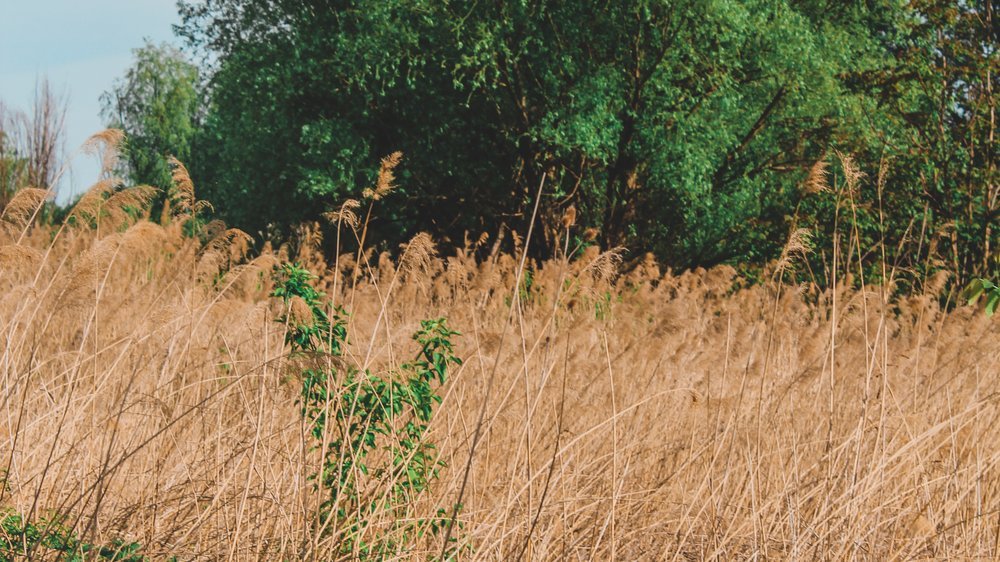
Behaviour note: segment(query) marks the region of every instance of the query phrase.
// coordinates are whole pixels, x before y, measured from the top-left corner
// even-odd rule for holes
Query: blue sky
[[[146,38],[158,43],[165,41],[176,43],[170,26],[178,21],[175,0],[0,0],[0,99],[12,108],[29,110],[37,78],[47,76],[56,92],[68,98],[65,141],[67,155],[74,152],[87,137],[105,127],[100,116],[99,98],[127,68],[131,61],[131,50],[142,45]],[[65,202],[72,194],[87,188],[96,179],[99,168],[93,157],[78,156],[73,160],[69,175],[60,182],[58,199]]]

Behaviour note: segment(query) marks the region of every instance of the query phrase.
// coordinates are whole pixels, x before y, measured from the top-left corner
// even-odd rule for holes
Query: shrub
[[[6,562],[18,559],[54,559],[63,562],[74,562],[86,560],[104,560],[126,562],[142,562],[148,559],[139,552],[141,547],[138,543],[116,540],[105,546],[96,545],[83,542],[68,528],[63,524],[62,518],[56,517],[36,522],[26,521],[22,515],[12,511],[0,512],[0,561]]]
[[[976,303],[981,296],[986,295],[985,312],[987,316],[992,316],[995,312],[1000,301],[1000,286],[993,282],[986,279],[974,279],[966,288],[963,293],[963,296],[967,301],[969,305]]]
[[[429,528],[435,535],[447,522],[445,509],[438,509],[433,519],[413,517],[414,504],[436,479],[445,463],[438,458],[436,446],[425,438],[436,405],[443,400],[437,390],[446,382],[449,367],[462,364],[453,352],[451,338],[460,334],[448,328],[444,318],[424,320],[413,338],[421,347],[414,359],[384,377],[352,366],[337,368],[347,342],[346,312],[337,306],[328,313],[321,294],[310,283],[314,276],[294,263],[281,266],[273,295],[284,302],[287,311],[276,320],[287,325],[286,340],[294,358],[329,358],[325,366],[302,369],[301,414],[308,424],[315,448],[322,451],[321,472],[312,476],[324,497],[315,524],[320,535],[339,533],[339,553],[367,560],[380,560],[389,555],[407,551]],[[373,536],[366,533],[377,517],[387,515],[392,526]]]

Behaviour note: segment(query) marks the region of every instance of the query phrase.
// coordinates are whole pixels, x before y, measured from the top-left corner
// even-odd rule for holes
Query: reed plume
[[[802,191],[806,194],[815,194],[830,191],[827,175],[829,164],[825,158],[816,161],[810,168],[809,172],[806,179],[802,185]]]
[[[791,266],[797,257],[805,259],[811,250],[811,239],[812,233],[808,229],[802,228],[797,228],[792,231],[782,250],[781,255],[776,264],[776,275],[780,275],[784,270]]]
[[[353,199],[346,199],[337,210],[324,213],[323,215],[329,222],[339,224],[345,224],[353,230],[357,230],[360,225],[360,220],[356,212],[360,206],[360,201]]]
[[[380,168],[374,188],[365,189],[364,198],[369,198],[375,201],[379,201],[395,189],[395,169],[402,160],[403,154],[398,151],[392,153],[381,160]]]
[[[48,197],[49,191],[45,189],[35,188],[23,188],[17,191],[0,213],[0,229],[9,234],[22,231],[36,215]]]
[[[82,146],[83,153],[90,154],[99,156],[101,161],[101,169],[103,174],[111,174],[115,169],[119,160],[120,148],[125,136],[123,130],[110,128],[93,135],[88,138]]]
[[[437,256],[437,249],[430,235],[424,231],[416,235],[407,243],[401,246],[403,251],[400,260],[400,270],[405,275],[421,272],[426,272],[430,270],[432,261]]]
[[[194,184],[185,165],[174,157],[170,157],[167,162],[170,166],[173,185],[171,200],[175,216],[185,215],[193,218],[202,212],[215,210],[209,201],[200,200],[196,199]]]

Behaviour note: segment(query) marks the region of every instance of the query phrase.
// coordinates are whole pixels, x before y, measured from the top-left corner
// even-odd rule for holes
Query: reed
[[[769,282],[746,286],[729,266],[683,272],[663,271],[650,256],[624,269],[618,252],[564,245],[552,259],[538,263],[523,258],[526,235],[517,254],[476,259],[480,239],[452,255],[440,256],[429,236],[419,235],[396,255],[375,256],[367,248],[328,259],[308,243],[247,256],[247,235],[204,220],[193,237],[187,220],[209,209],[194,196],[194,185],[176,162],[173,215],[156,224],[142,214],[148,191],[100,182],[61,225],[31,222],[44,198],[28,190],[0,218],[0,505],[10,513],[97,545],[137,545],[148,559],[333,559],[344,550],[337,533],[317,524],[317,508],[331,496],[311,479],[332,456],[316,444],[299,403],[303,362],[329,360],[338,373],[363,372],[387,381],[406,369],[421,319],[447,317],[457,358],[421,439],[434,444],[443,466],[437,479],[385,512],[365,512],[365,538],[399,527],[399,522],[440,519],[439,507],[457,504],[451,553],[463,560],[993,559],[1000,554],[1000,463],[995,326],[972,308],[943,309],[933,281],[923,293],[896,297],[890,287],[843,281],[824,291],[784,274],[808,248],[806,234],[796,231]],[[273,266],[294,260],[311,268],[327,308],[345,306],[345,339],[337,359],[294,355],[286,342],[290,326],[316,319],[311,303],[273,298]],[[351,200],[330,216],[344,240],[365,240],[364,226]],[[441,555],[443,533],[425,532],[396,557],[421,560]],[[389,206],[396,155],[387,159],[370,198]],[[365,495],[400,485],[397,479],[368,481]],[[817,167],[807,189],[829,189]],[[563,235],[585,229],[567,212]],[[388,443],[403,438],[386,428]]]

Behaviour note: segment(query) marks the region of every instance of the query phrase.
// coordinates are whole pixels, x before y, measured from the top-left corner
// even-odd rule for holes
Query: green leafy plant
[[[1000,303],[1000,286],[993,282],[985,279],[975,279],[964,289],[962,297],[967,300],[969,305],[974,304],[981,296],[985,295],[986,299],[985,312],[987,316],[992,316]]]
[[[199,123],[199,111],[203,101],[198,68],[186,59],[181,51],[166,44],[157,45],[147,40],[143,46],[133,50],[133,63],[123,76],[116,81],[111,89],[101,95],[102,115],[109,127],[123,130],[127,136],[123,149],[124,160],[118,171],[124,174],[135,184],[147,184],[166,189],[172,184],[171,167],[166,155],[172,155],[185,162],[192,157],[191,144]],[[162,191],[154,201],[152,213],[156,217],[162,209],[167,193]]]
[[[421,347],[414,359],[384,377],[334,361],[321,362],[323,366],[302,369],[301,414],[308,421],[315,448],[324,452],[319,473],[311,476],[324,496],[315,525],[321,534],[340,533],[340,555],[350,555],[366,560],[378,560],[407,551],[428,530],[435,534],[446,526],[448,510],[439,509],[433,519],[415,518],[412,512],[418,498],[439,476],[439,470],[446,464],[438,458],[436,446],[426,439],[429,423],[442,399],[437,390],[446,382],[449,368],[462,364],[454,354],[451,338],[460,334],[448,328],[445,319],[424,320],[413,338]],[[285,264],[279,268],[274,296],[282,299],[287,311],[276,320],[287,325],[286,344],[290,346],[293,358],[339,358],[347,342],[346,313],[340,306],[328,311],[323,303],[324,295],[311,286],[312,274],[295,264]],[[366,534],[371,522],[388,514],[392,527],[379,534]]]
[[[10,562],[20,559],[53,559],[62,562],[81,562],[85,560],[102,560],[126,562],[143,562],[148,559],[140,553],[141,545],[135,542],[126,542],[118,539],[105,546],[101,546],[82,542],[63,524],[62,519],[57,517],[36,522],[26,521],[22,515],[12,511],[2,511],[0,515],[0,562]]]

